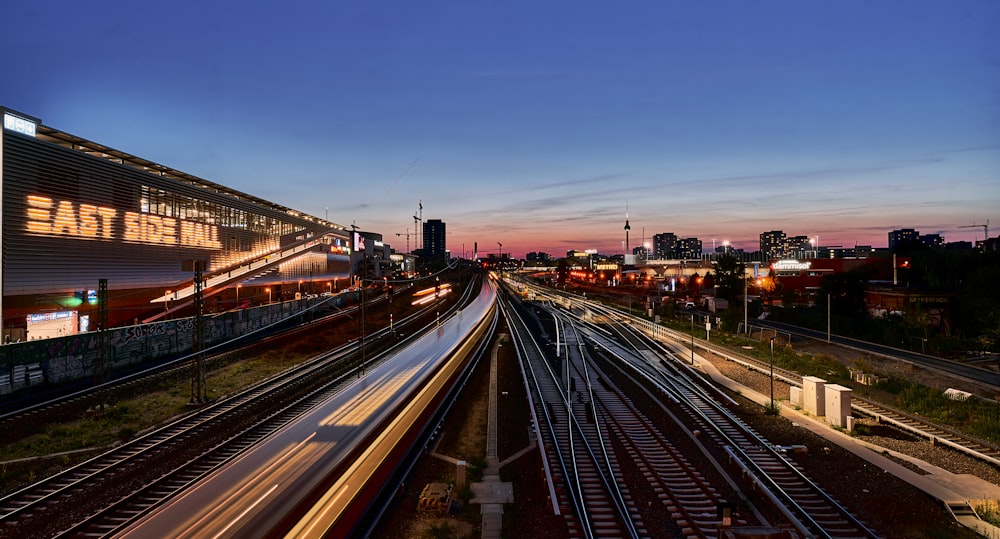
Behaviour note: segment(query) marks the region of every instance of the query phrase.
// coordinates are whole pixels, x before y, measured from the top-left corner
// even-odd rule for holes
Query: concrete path
[[[962,511],[971,501],[986,500],[1000,500],[1000,487],[970,474],[955,474],[913,457],[892,451],[856,438],[834,428],[821,418],[804,414],[786,403],[781,406],[781,414],[800,426],[825,438],[889,473],[893,474],[944,503],[960,523],[971,529],[989,537],[1000,537],[1000,529]],[[710,361],[696,355],[696,368],[720,384],[740,394],[762,406],[766,406],[771,398],[723,376]],[[925,474],[918,473],[889,458],[885,455],[906,461],[920,468]]]
[[[497,419],[498,409],[498,353],[503,339],[501,334],[493,348],[491,355],[486,457],[487,464],[482,482],[472,483],[470,487],[474,495],[470,502],[481,504],[482,526],[482,539],[501,539],[503,504],[514,502],[512,483],[500,481],[499,474],[501,464],[498,458],[498,423]]]

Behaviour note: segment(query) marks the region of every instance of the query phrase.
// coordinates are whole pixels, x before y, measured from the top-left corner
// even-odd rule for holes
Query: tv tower
[[[630,226],[628,216],[628,203],[626,206],[626,220],[624,228],[625,232],[625,253],[626,257],[629,253],[629,236]]]

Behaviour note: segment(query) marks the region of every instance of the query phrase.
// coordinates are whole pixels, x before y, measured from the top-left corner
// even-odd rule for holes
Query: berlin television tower
[[[624,228],[626,237],[625,242],[625,255],[629,255],[629,234],[630,228],[628,216],[628,205],[626,211],[626,222]]]

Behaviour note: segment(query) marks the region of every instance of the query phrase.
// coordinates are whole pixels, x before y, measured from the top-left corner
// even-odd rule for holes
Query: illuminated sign
[[[119,239],[126,242],[160,245],[171,245],[202,248],[221,249],[222,245],[218,238],[218,227],[210,224],[192,222],[174,218],[135,212],[120,212],[114,208],[76,203],[64,200],[55,201],[47,197],[28,195],[26,232],[42,235],[67,236],[84,239]],[[116,230],[120,231],[116,238]]]
[[[4,114],[4,128],[16,132],[35,137],[36,135],[36,126],[35,122],[15,116],[6,112]]]
[[[29,323],[36,323],[55,320],[59,320],[73,317],[75,313],[74,311],[59,311],[61,312],[56,312],[33,314],[28,315],[27,319]]]
[[[773,265],[773,269],[776,271],[801,271],[810,269],[811,265],[811,262],[800,262],[796,260],[778,260]]]

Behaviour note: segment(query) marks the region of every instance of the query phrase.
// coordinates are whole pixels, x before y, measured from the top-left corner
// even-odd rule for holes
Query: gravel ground
[[[869,432],[869,434],[855,433],[854,437],[886,449],[914,457],[953,473],[974,475],[992,483],[1000,485],[1000,468],[970,457],[941,445],[934,445],[923,439],[867,418],[859,418],[857,425],[864,425],[866,429],[855,429]],[[709,358],[719,371],[729,378],[765,395],[770,393],[770,378],[765,374],[750,370],[729,361],[714,356]],[[789,386],[776,379],[775,386],[775,400],[786,401],[789,397]]]
[[[954,522],[941,503],[896,477],[785,418],[765,415],[761,407],[743,399],[744,419],[773,443],[781,445],[806,445],[811,451],[793,457],[805,471],[881,536],[888,538],[974,538],[980,536]],[[374,537],[381,539],[420,537],[476,537],[480,535],[478,505],[469,505],[447,517],[421,514],[416,511],[416,501],[423,484],[432,481],[453,481],[455,467],[438,458],[427,455],[417,466],[406,488]],[[554,539],[571,536],[564,518],[553,515],[543,468],[537,451],[531,451],[502,467],[501,480],[513,482],[515,502],[504,507],[503,537],[546,537]],[[485,453],[485,407],[481,404],[488,396],[488,362],[483,362],[463,393],[462,400],[445,422],[436,452],[474,462]],[[859,438],[889,449],[913,456],[955,473],[970,473],[1000,485],[1000,472],[994,467],[881,425],[872,425],[871,434]],[[500,455],[503,460],[529,444],[530,417],[522,382],[512,348],[507,345],[501,352],[501,390],[508,393],[501,401],[500,428]],[[764,394],[769,392],[769,377],[721,359],[713,359],[714,364],[727,376],[748,387]],[[775,397],[780,400],[788,398],[788,385],[775,383]]]

